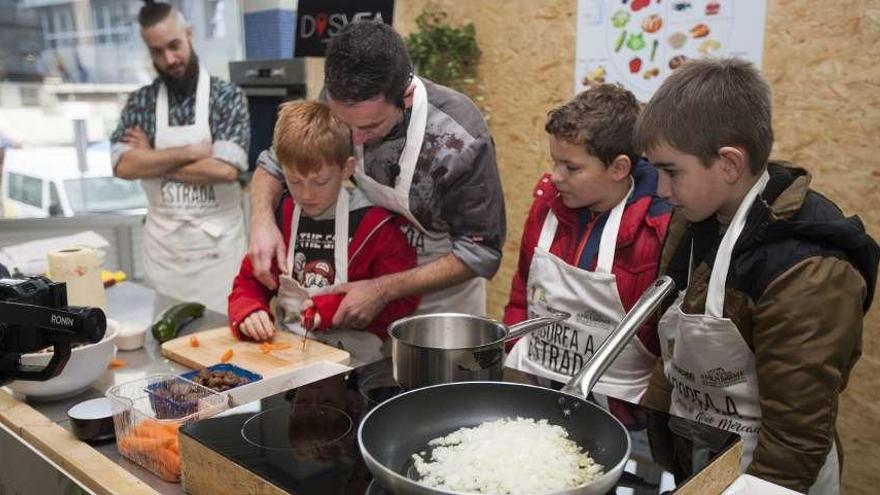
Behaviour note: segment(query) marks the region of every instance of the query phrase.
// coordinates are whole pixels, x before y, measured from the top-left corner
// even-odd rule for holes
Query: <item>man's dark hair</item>
[[[633,130],[640,111],[640,105],[633,94],[621,86],[612,84],[603,84],[589,88],[564,105],[549,112],[545,130],[554,137],[572,144],[584,146],[587,152],[600,160],[607,167],[620,155],[626,155],[631,161],[631,173],[639,159],[639,155],[633,145],[632,136]]]
[[[142,29],[145,29],[153,26],[161,22],[166,19],[173,9],[172,4],[161,2],[156,2],[152,0],[145,0],[143,5],[140,10],[138,16],[138,22]]]
[[[325,87],[331,99],[346,103],[358,103],[382,95],[390,102],[403,107],[403,96],[410,82],[412,67],[411,61],[402,38],[393,28],[383,23],[374,21],[360,21],[348,24],[331,40],[326,51],[325,70]]]
[[[771,93],[768,83],[750,62],[736,58],[690,60],[671,73],[645,107],[637,122],[634,137],[636,148],[645,153],[663,144],[699,158],[703,165],[708,167],[718,156],[718,150],[725,146],[740,146],[746,151],[751,172],[758,176],[766,166],[773,144]]]

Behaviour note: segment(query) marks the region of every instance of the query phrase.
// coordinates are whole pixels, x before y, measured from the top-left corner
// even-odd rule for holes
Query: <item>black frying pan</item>
[[[485,421],[518,417],[548,420],[550,424],[563,426],[571,438],[604,468],[604,474],[593,482],[554,494],[603,495],[612,489],[622,473],[630,451],[630,440],[625,428],[613,415],[585,399],[592,387],[617,356],[638,328],[674,289],[674,284],[669,277],[661,277],[645,293],[584,367],[560,392],[530,385],[498,382],[465,382],[436,385],[407,392],[382,403],[367,414],[359,426],[358,439],[362,455],[373,476],[389,491],[398,495],[411,494],[426,495],[458,493],[435,489],[418,483],[414,474],[412,454],[427,450],[429,441],[464,427],[474,427]]]

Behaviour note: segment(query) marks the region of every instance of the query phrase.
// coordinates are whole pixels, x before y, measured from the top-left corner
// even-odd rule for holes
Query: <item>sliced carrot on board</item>
[[[230,348],[221,356],[220,360],[223,364],[227,362],[232,358],[233,354],[233,350],[234,349]]]
[[[194,335],[190,337],[189,342],[190,346],[196,348],[194,347],[199,347],[200,344],[198,338]]]
[[[127,362],[123,359],[117,358],[113,358],[108,364],[108,368],[120,368],[126,366],[127,366]]]
[[[287,343],[278,343],[264,342],[260,344],[260,349],[262,353],[266,354],[272,351],[276,351],[283,350],[291,348],[291,344]]]

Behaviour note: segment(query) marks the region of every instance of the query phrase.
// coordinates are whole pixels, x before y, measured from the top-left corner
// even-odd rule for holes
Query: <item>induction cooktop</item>
[[[369,410],[403,390],[393,381],[390,359],[386,359],[231,409],[223,414],[194,423],[182,429],[182,433],[277,487],[297,495],[340,495],[385,494],[383,487],[373,479],[361,457],[357,443],[357,428],[360,421]],[[613,493],[619,495],[651,495],[671,493],[692,474],[708,464],[735,442],[737,436],[642,407],[632,405],[626,418],[619,418],[628,428],[632,441],[632,453],[625,472]],[[590,397],[600,405],[608,403],[604,396]],[[689,438],[701,438],[698,446]]]

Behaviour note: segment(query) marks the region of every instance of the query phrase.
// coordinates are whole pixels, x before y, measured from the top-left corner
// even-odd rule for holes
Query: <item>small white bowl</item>
[[[35,398],[43,400],[54,400],[73,396],[87,389],[105,372],[110,361],[115,357],[116,351],[114,340],[119,331],[119,325],[115,321],[108,319],[104,338],[97,343],[80,346],[72,349],[70,358],[60,374],[44,382],[32,381],[14,381],[8,384],[10,389],[29,398]],[[43,367],[48,364],[52,356],[53,352],[42,352],[21,355],[21,364]]]
[[[121,328],[115,339],[115,343],[118,349],[122,351],[131,351],[139,349],[144,346],[146,335],[146,331],[150,324],[145,322],[121,322]]]

